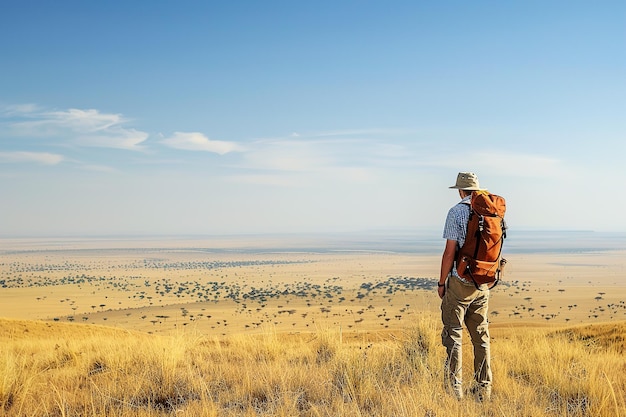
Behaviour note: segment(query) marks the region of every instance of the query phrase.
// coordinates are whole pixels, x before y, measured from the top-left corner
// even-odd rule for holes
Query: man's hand
[[[444,285],[442,286],[438,286],[438,294],[440,298],[441,300],[445,294],[446,288],[446,286]]]

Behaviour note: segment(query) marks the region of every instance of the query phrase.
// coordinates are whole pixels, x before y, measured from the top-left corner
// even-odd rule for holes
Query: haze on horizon
[[[40,1],[6,3],[0,16],[0,48],[4,64],[0,68],[0,236],[193,235],[348,232],[374,230],[441,230],[447,209],[459,199],[452,186],[458,171],[476,171],[484,187],[507,198],[509,227],[522,230],[586,230],[626,232],[623,155],[626,150],[626,51],[625,3],[620,1],[488,2],[313,2],[96,2]]]

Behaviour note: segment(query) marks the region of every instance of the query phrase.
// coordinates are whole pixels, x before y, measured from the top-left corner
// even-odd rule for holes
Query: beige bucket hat
[[[448,188],[454,189],[458,189],[467,191],[471,191],[484,190],[483,188],[480,188],[478,177],[474,173],[470,172],[459,172],[457,176],[456,184]]]

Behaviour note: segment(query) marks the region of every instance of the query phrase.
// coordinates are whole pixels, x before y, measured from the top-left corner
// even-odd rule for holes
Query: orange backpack
[[[490,288],[496,285],[506,261],[501,255],[503,242],[506,237],[506,225],[504,218],[506,207],[505,198],[483,191],[474,191],[471,198],[470,211],[465,242],[458,252],[456,259],[457,273],[462,277],[473,282],[477,288],[482,284],[489,284]]]

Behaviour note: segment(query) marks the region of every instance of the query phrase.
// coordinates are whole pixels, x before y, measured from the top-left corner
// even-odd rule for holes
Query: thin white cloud
[[[335,153],[331,150],[328,142],[318,142],[299,138],[290,139],[262,140],[250,145],[250,151],[244,155],[245,167],[252,169],[276,171],[297,172],[315,172],[335,165],[339,163],[336,159],[338,150],[335,145]]]
[[[397,136],[407,134],[407,130],[379,129],[355,129],[351,130],[316,132],[304,134],[300,133],[292,133],[288,137],[260,139],[250,144],[248,151],[243,157],[245,166],[253,169],[296,172],[324,173],[351,172],[350,178],[368,178],[372,172],[362,175],[373,168],[404,166],[408,165],[411,153],[405,140],[398,140]],[[358,175],[353,174],[360,171]]]
[[[476,169],[480,169],[481,172],[518,177],[533,178],[560,177],[568,175],[569,170],[561,160],[553,157],[536,154],[526,154],[513,152],[497,151],[477,151],[468,153],[466,161],[475,161]]]
[[[124,127],[129,121],[119,114],[103,113],[94,109],[71,109],[60,111],[41,111],[34,105],[24,105],[20,106],[14,106],[4,112],[5,117],[11,118],[7,125],[12,136],[57,138],[79,146],[89,146],[113,148],[132,150],[141,150],[141,145],[148,137],[147,133],[130,128]]]
[[[25,104],[21,104],[4,106],[0,112],[6,117],[13,116],[17,116],[35,112],[39,110],[39,106],[35,104],[31,103],[27,103]]]
[[[203,134],[198,132],[175,132],[171,137],[163,139],[161,143],[169,147],[182,150],[193,151],[200,151],[216,153],[222,155],[232,152],[243,151],[242,147],[236,143],[227,141],[211,140]]]
[[[47,165],[57,165],[65,159],[62,155],[43,152],[25,152],[17,151],[15,152],[0,152],[0,163],[37,163]]]
[[[523,153],[504,149],[470,149],[462,151],[443,144],[438,146],[421,149],[413,147],[406,150],[411,153],[410,158],[404,158],[410,163],[405,166],[413,169],[425,168],[429,169],[436,168],[448,169],[453,171],[464,170],[469,170],[482,174],[524,178],[544,178],[548,177],[559,178],[571,174],[571,169],[565,160],[546,154]]]
[[[92,109],[83,110],[79,109],[69,109],[65,111],[58,111],[42,112],[34,115],[40,118],[37,120],[21,123],[21,125],[38,128],[72,129],[76,131],[87,132],[106,130],[107,129],[125,122],[121,115],[101,113],[98,110]]]
[[[337,183],[360,184],[379,182],[385,166],[392,165],[388,160],[396,158],[400,154],[395,147],[376,140],[340,137],[329,138],[324,135],[305,135],[292,133],[287,137],[271,139],[264,139],[249,143],[242,157],[234,168],[241,172],[247,172],[251,174],[237,174],[232,177],[232,181],[275,186],[312,185],[326,183]]]
[[[230,182],[247,184],[268,186],[289,187],[297,186],[302,184],[294,177],[282,175],[262,174],[255,175],[234,175],[227,178]]]
[[[119,172],[117,169],[109,166],[101,165],[84,164],[79,166],[82,170],[95,172],[108,173],[114,173]]]
[[[411,131],[388,129],[356,129],[309,133],[292,133],[286,137],[260,140],[249,144],[249,151],[243,155],[242,164],[236,168],[251,170],[259,174],[263,173],[287,175],[300,174],[313,181],[331,178],[345,182],[373,183],[393,173],[403,172],[409,175],[425,169],[442,168],[451,170],[470,169],[482,174],[524,178],[560,178],[571,174],[571,169],[562,159],[549,155],[521,153],[505,149],[480,149],[461,152],[446,141],[437,141],[430,139],[404,137]]]
[[[91,134],[85,134],[77,137],[78,142],[84,146],[105,147],[130,150],[141,150],[143,149],[141,145],[149,136],[147,133],[133,129],[108,128],[104,131],[97,131]]]
[[[412,134],[416,132],[416,130],[406,129],[375,128],[374,128],[367,129],[349,129],[326,131],[309,134],[308,137],[341,137],[343,138],[356,136],[361,137],[375,137],[402,136]]]

